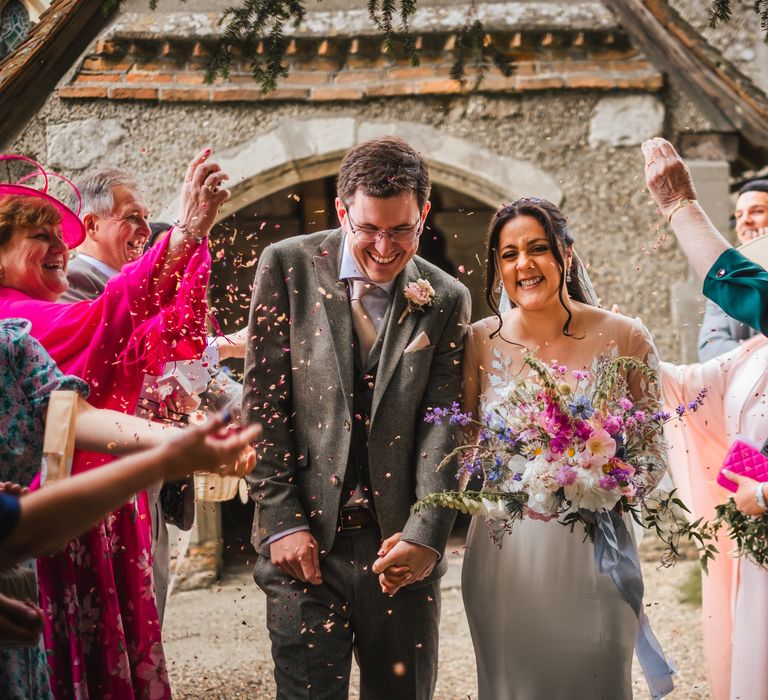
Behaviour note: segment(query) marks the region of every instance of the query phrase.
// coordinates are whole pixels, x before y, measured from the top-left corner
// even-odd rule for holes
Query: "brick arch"
[[[552,176],[528,162],[493,152],[468,140],[442,132],[430,126],[408,122],[379,122],[360,120],[350,117],[329,117],[305,120],[287,119],[274,129],[226,151],[213,155],[230,175],[228,184],[233,196],[222,209],[219,219],[223,219],[251,203],[291,185],[334,175],[345,152],[355,145],[374,137],[385,135],[399,135],[425,156],[430,166],[433,182],[455,189],[495,208],[502,202],[526,195],[544,197],[557,204],[562,201],[562,192]],[[174,201],[161,215],[160,221],[174,218],[178,202]]]

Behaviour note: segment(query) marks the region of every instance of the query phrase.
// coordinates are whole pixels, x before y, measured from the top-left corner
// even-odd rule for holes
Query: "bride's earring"
[[[572,281],[571,270],[571,268],[569,267],[566,274],[566,282],[569,283]]]
[[[495,290],[497,294],[501,294],[504,288],[503,285],[503,281],[499,280],[496,285]]]

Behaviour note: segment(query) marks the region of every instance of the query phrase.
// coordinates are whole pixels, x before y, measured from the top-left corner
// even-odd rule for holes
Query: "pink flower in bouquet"
[[[578,419],[573,422],[574,431],[576,436],[580,441],[585,442],[588,440],[592,433],[592,427],[585,421]]]
[[[602,428],[611,435],[616,435],[622,431],[624,427],[624,423],[621,417],[608,414],[602,418]]]
[[[601,429],[594,430],[585,444],[585,450],[580,456],[580,461],[585,468],[596,465],[600,466],[608,462],[610,458],[614,456],[616,451],[616,442],[606,430]]]
[[[573,435],[570,418],[562,412],[559,405],[547,397],[546,404],[546,408],[539,418],[539,422],[551,436],[549,446],[551,452],[557,455],[562,454],[572,439]]]

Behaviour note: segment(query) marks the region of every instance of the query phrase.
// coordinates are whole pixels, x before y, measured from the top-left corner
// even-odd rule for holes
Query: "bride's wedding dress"
[[[631,666],[639,620],[609,575],[601,573],[595,564],[594,547],[578,525],[573,532],[554,521],[545,522],[528,519],[515,523],[511,533],[504,535],[501,550],[491,540],[483,518],[474,518],[469,530],[462,574],[463,596],[476,656],[480,700],[619,700],[632,697]],[[498,325],[493,317],[474,324],[465,359],[465,392],[476,398],[481,417],[484,403],[496,398],[496,392],[518,377],[523,351],[499,337],[489,338]],[[571,385],[576,386],[570,370],[590,368],[599,355],[634,356],[655,367],[657,354],[641,322],[596,310],[599,326],[578,347],[578,358],[556,358],[567,367]],[[627,379],[635,402],[654,392],[639,376]],[[656,483],[664,472],[660,470],[655,476]]]

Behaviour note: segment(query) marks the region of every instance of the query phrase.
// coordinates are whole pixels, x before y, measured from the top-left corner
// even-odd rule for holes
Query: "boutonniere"
[[[427,279],[420,278],[416,280],[409,282],[404,289],[404,294],[407,306],[401,315],[398,321],[399,326],[409,313],[416,311],[424,311],[424,308],[432,305],[436,299],[435,291]]]

